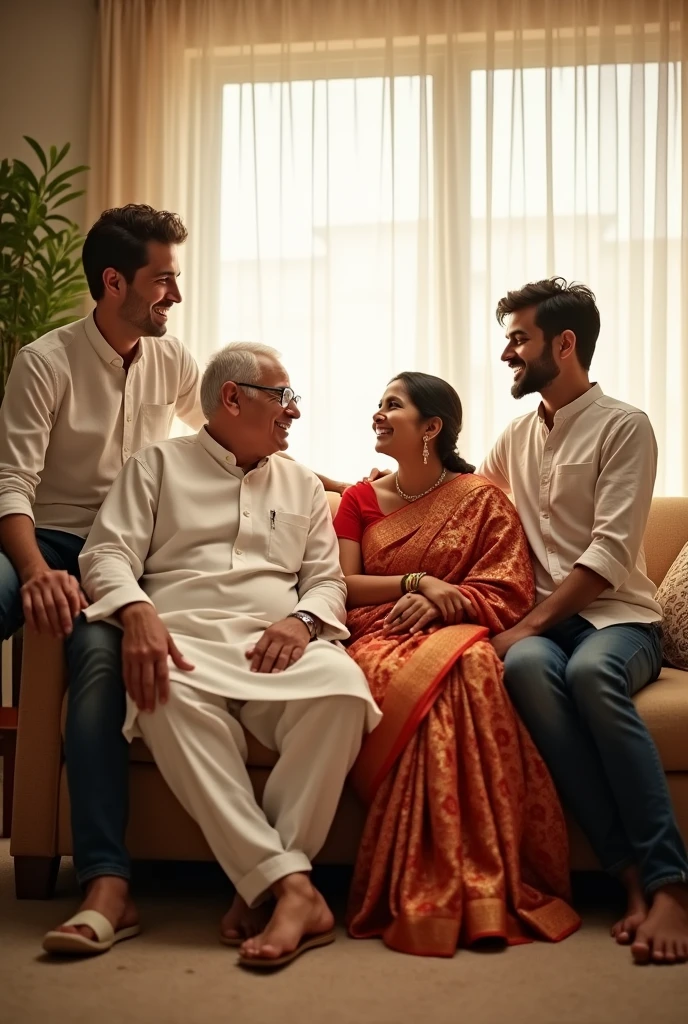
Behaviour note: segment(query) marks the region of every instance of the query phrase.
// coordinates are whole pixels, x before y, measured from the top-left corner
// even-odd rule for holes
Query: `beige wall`
[[[96,0],[0,0],[0,157],[19,157],[34,166],[34,155],[21,136],[30,134],[45,148],[53,144],[60,146],[69,141],[73,146],[67,158],[74,165],[88,162],[88,135],[91,77],[97,17]],[[65,211],[82,223],[85,206],[83,198]]]

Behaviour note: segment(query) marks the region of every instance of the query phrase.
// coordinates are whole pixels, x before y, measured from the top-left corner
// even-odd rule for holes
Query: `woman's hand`
[[[422,630],[441,617],[438,608],[426,597],[419,593],[405,595],[397,601],[394,607],[385,620],[384,631],[386,635],[391,635],[409,632],[414,634]]]
[[[479,614],[470,599],[464,596],[457,587],[431,576],[427,575],[422,577],[419,587],[419,592],[433,603],[438,609],[443,620],[446,625],[458,624],[467,619],[477,620]]]

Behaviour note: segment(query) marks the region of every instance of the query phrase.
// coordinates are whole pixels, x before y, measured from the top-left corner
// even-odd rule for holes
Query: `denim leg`
[[[122,734],[125,711],[125,691],[122,678],[121,657],[121,631],[108,623],[89,623],[81,616],[76,620],[73,633],[65,643],[69,677],[69,694],[65,740],[65,755],[71,805],[75,868],[80,885],[102,874],[130,878],[130,861],[125,845],[129,790],[129,746]]]
[[[661,643],[657,629],[635,624],[621,624],[593,631],[577,646],[566,667],[566,685],[579,714],[593,739],[636,863],[640,871],[643,888],[648,894],[666,884],[688,880],[688,861],[685,847],[675,821],[664,770],[655,745],[631,698],[644,686],[658,677],[661,666]]]
[[[105,874],[129,878],[130,864],[124,841],[128,812],[129,778],[129,747],[121,732],[125,713],[125,696],[121,668],[121,631],[106,623],[89,623],[80,615],[65,646],[68,669],[68,706],[65,740],[65,756],[70,795],[75,866],[80,883]],[[35,539],[50,568],[67,571],[79,579],[78,557],[84,543],[83,539],[67,532],[38,528]],[[19,578],[8,558],[0,552],[0,632],[3,638],[10,637],[23,623]]]
[[[21,581],[11,561],[4,553],[0,551],[0,639],[5,640],[14,635],[24,623],[24,618],[20,593]],[[45,530],[39,528],[36,532],[36,540],[40,551],[49,566],[54,569],[63,569],[78,577],[78,555],[84,543],[82,538],[64,532]]]
[[[23,615],[20,591],[21,583],[12,563],[4,553],[0,552],[0,640],[7,640],[23,625]]]
[[[517,642],[507,653],[505,660],[505,684],[512,701],[547,764],[559,793],[580,824],[605,870],[615,875],[631,863],[633,858],[600,757],[567,690],[566,675],[568,656],[559,644],[546,637],[533,637]]]

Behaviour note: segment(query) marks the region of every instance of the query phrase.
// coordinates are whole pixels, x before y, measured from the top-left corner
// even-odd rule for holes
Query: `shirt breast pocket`
[[[174,415],[175,403],[165,404],[149,404],[142,404],[142,432],[143,444],[148,444],[167,439]]]
[[[564,506],[574,512],[582,514],[591,507],[594,501],[594,491],[596,479],[594,462],[587,463],[570,463],[557,466],[554,475],[552,494],[552,500],[554,504],[558,504],[560,509]]]
[[[268,545],[268,560],[288,571],[296,573],[301,569],[310,523],[310,517],[277,510],[270,513],[270,525]]]

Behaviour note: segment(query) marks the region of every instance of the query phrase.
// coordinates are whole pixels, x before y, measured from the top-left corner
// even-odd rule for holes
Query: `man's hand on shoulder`
[[[297,618],[291,616],[278,621],[266,629],[257,644],[246,652],[246,657],[251,660],[251,672],[274,673],[283,671],[301,658],[311,638],[309,630],[305,623]]]
[[[365,482],[370,483],[383,478],[391,474],[391,470],[385,469],[381,470],[375,467],[370,470],[368,475],[362,478],[361,483]]]
[[[27,575],[21,588],[22,607],[26,624],[31,628],[41,634],[63,639],[72,633],[74,619],[89,605],[77,579],[65,570],[54,570],[45,565],[38,567]]]
[[[124,631],[122,646],[123,677],[127,692],[140,711],[154,711],[156,699],[165,704],[169,694],[169,678],[168,655],[177,667],[185,671],[191,671],[195,668],[179,651],[153,605],[146,602],[138,602],[123,606],[118,615]]]
[[[342,495],[348,487],[354,486],[350,483],[333,481],[326,477],[321,476],[319,477],[326,491],[332,491]],[[391,470],[381,470],[376,468],[372,468],[367,476],[362,478],[359,483],[367,482],[371,483],[386,476],[390,475]]]

